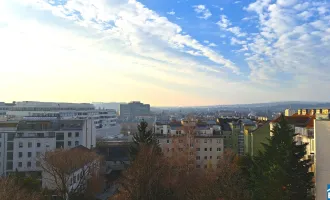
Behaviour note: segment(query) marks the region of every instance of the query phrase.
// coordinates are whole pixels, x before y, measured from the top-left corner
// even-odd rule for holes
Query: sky
[[[0,0],[0,80],[0,100],[5,102],[29,100],[72,102],[125,102],[137,100],[156,106],[191,106],[286,101],[330,101],[330,1],[326,0],[140,0]]]

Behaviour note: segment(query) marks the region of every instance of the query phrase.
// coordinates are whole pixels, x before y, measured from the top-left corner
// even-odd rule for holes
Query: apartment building
[[[330,151],[329,140],[330,142],[330,123],[329,114],[324,114],[323,115],[321,111],[318,115],[317,113],[314,122],[315,152],[315,176],[316,200],[323,200],[329,197],[328,185],[330,184],[330,157],[327,155]]]
[[[22,120],[18,122],[0,122],[1,156],[0,156],[2,164],[0,168],[0,172],[2,175],[6,175],[17,170],[21,172],[32,173],[40,173],[41,171],[40,164],[38,160],[39,156],[48,151],[58,148],[72,148],[81,145],[91,149],[96,146],[96,129],[91,119],[79,120],[60,120],[55,118],[51,120]]]
[[[123,118],[129,118],[139,116],[146,116],[150,114],[150,105],[148,104],[144,104],[138,101],[133,101],[127,104],[120,104],[120,117]]]
[[[222,137],[218,134],[214,134],[213,127],[208,125],[205,123],[188,123],[184,121],[180,122],[172,122],[168,124],[162,124],[156,123],[154,130],[156,135],[160,146],[165,156],[172,157],[174,161],[176,158],[179,163],[183,158],[176,156],[178,155],[186,157],[188,161],[190,166],[194,168],[215,169],[219,160],[223,154],[224,150],[224,142]]]
[[[49,171],[53,171],[51,169],[43,171],[42,172],[42,187],[45,188],[53,190],[58,189],[58,184],[64,184],[60,181],[67,181],[64,183],[69,193],[78,189],[82,187],[86,187],[88,179],[90,179],[92,175],[92,173],[100,173],[101,171],[100,161],[96,159],[84,163],[80,163],[80,165],[77,165],[67,166],[71,168],[68,168],[69,173],[64,174],[64,177],[59,177],[53,174],[50,174]],[[73,151],[72,153],[76,155],[82,155],[87,152],[91,150],[81,145],[69,149],[71,150],[68,151]],[[59,171],[59,173],[57,175],[61,173]]]

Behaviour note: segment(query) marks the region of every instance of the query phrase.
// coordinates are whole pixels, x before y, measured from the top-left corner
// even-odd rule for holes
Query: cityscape
[[[330,135],[330,4],[330,0],[0,0],[0,75],[1,79],[0,96],[0,200],[330,200]]]
[[[160,108],[138,101],[133,101],[126,103],[63,103],[59,102],[15,101],[10,103],[0,102],[1,119],[0,124],[1,145],[0,152],[1,157],[0,172],[4,177],[17,173],[26,176],[35,178],[40,181],[41,187],[56,190],[56,187],[45,174],[45,170],[42,164],[41,156],[56,149],[87,150],[95,151],[104,159],[102,163],[102,192],[97,194],[100,199],[104,198],[108,199],[117,193],[119,185],[116,181],[120,176],[121,172],[127,170],[131,164],[130,147],[136,134],[140,132],[141,123],[146,123],[146,127],[154,136],[163,154],[174,159],[176,155],[175,151],[183,152],[187,150],[190,157],[188,166],[202,170],[217,170],[221,157],[227,152],[231,152],[239,156],[256,156],[260,151],[264,151],[263,143],[267,142],[272,136],[274,128],[279,122],[282,114],[289,125],[292,126],[295,134],[294,139],[298,144],[306,144],[306,151],[304,158],[310,160],[309,171],[315,174],[313,180],[314,188],[313,193],[317,196],[324,194],[323,189],[318,195],[318,188],[324,188],[329,178],[330,161],[327,157],[328,147],[327,143],[330,126],[329,120],[330,109],[322,107],[328,103],[288,102],[276,103],[261,105],[220,106],[205,108]],[[69,177],[70,186],[77,182],[75,173],[79,173],[75,171]],[[297,105],[305,106],[298,109],[291,109]],[[112,109],[106,108],[110,105],[117,105]],[[193,134],[193,139],[187,136]],[[283,106],[289,107],[281,110]],[[80,167],[84,168],[86,163]]]

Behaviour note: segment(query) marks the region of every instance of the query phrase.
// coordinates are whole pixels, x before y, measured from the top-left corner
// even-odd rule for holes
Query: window
[[[21,158],[23,156],[23,152],[19,152],[19,153],[18,157]]]
[[[207,151],[207,148],[204,148],[204,151]]]
[[[217,139],[217,143],[221,143],[221,140],[219,139]]]
[[[40,161],[36,161],[36,167],[40,167]]]
[[[36,152],[36,156],[37,158],[40,157],[41,153],[40,152]]]
[[[49,132],[48,136],[49,134],[49,137],[55,137],[55,133],[53,132]]]
[[[6,170],[12,170],[13,168],[13,162],[12,161],[8,161],[7,164],[6,168],[8,169]]]
[[[76,181],[76,176],[74,176],[73,178],[73,182],[75,185]]]
[[[169,140],[167,140],[167,144],[169,144]]]
[[[37,133],[37,137],[44,137],[44,133]]]
[[[28,157],[31,157],[32,156],[32,152],[28,152]]]
[[[196,139],[195,142],[198,143],[199,141],[199,139]]]
[[[217,148],[217,151],[221,151],[221,148]]]
[[[18,167],[22,167],[22,162],[18,162]]]
[[[212,159],[212,156],[210,156],[210,159]]]
[[[75,146],[78,146],[79,145],[79,141],[75,141]]]
[[[204,165],[205,170],[207,167],[207,165]]]
[[[40,147],[41,145],[42,144],[38,142],[37,145],[37,147]]]
[[[71,146],[71,143],[73,142],[69,141],[68,142],[68,146]]]
[[[167,148],[167,152],[171,151],[169,150],[171,149]]]
[[[27,163],[27,167],[31,167],[31,162],[29,160]]]
[[[212,148],[210,148],[210,151],[212,151]]]
[[[204,159],[207,160],[207,156],[204,156]]]
[[[56,140],[64,140],[64,133],[56,133]]]
[[[190,143],[190,147],[193,147],[195,145],[191,144]]]
[[[19,142],[19,148],[23,148],[23,142]]]
[[[7,149],[8,151],[13,150],[14,147],[13,142],[7,142]]]
[[[201,166],[200,165],[196,165],[196,168],[200,168]]]
[[[72,137],[72,133],[70,132],[68,132],[68,137]]]
[[[15,137],[15,133],[8,133],[7,137],[7,141],[13,141],[14,137]]]
[[[13,152],[7,152],[7,160],[13,160]]]
[[[163,134],[163,128],[161,131],[161,134]]]
[[[179,143],[183,143],[183,140],[179,140]]]
[[[200,160],[200,156],[196,156],[196,160]]]
[[[79,137],[79,132],[75,132],[75,137]]]
[[[183,148],[179,148],[179,151],[182,152],[183,150]]]
[[[204,143],[207,143],[207,139],[204,139]]]
[[[32,142],[28,142],[28,148],[31,148],[32,146]]]
[[[217,159],[220,159],[220,156],[217,156]]]
[[[0,148],[1,146],[1,141],[0,143]],[[1,134],[0,133],[0,135],[1,135]]]
[[[200,148],[195,149],[198,151],[200,151]]]
[[[56,148],[63,148],[64,146],[64,142],[56,142]]]

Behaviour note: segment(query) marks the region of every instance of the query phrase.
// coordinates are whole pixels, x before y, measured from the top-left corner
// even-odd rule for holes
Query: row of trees
[[[306,149],[306,144],[298,144],[295,140],[295,135],[294,130],[287,122],[283,116],[281,116],[279,122],[272,131],[273,135],[267,143],[263,144],[265,151],[258,153],[256,157],[243,156],[239,157],[231,152],[225,152],[219,161],[217,169],[212,171],[195,169],[189,171],[187,167],[186,159],[180,159],[181,163],[174,163],[172,158],[168,158],[161,152],[156,139],[151,130],[147,130],[147,123],[142,121],[138,128],[139,132],[134,135],[133,139],[133,143],[131,147],[132,165],[123,173],[119,183],[121,187],[119,193],[111,199],[116,200],[127,200],[180,199],[202,200],[206,199],[225,200],[251,199],[256,200],[306,200],[313,199],[312,189],[313,185],[312,179],[314,174],[309,171],[311,164],[311,160],[305,159]]]

